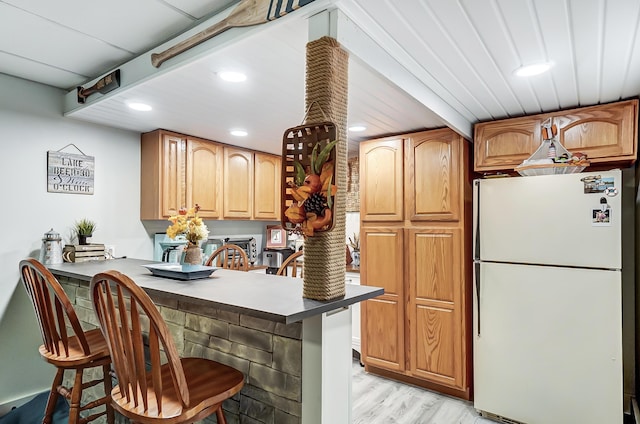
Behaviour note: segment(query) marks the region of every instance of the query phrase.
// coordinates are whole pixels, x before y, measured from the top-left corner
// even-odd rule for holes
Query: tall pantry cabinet
[[[466,399],[470,398],[472,352],[471,347],[471,168],[468,142],[450,129],[440,129],[363,142],[360,147],[361,247],[361,284],[384,287],[385,295],[364,302],[362,306],[362,359],[368,371],[416,384]]]

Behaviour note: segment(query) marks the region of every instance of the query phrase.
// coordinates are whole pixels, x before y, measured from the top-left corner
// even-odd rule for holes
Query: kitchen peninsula
[[[132,259],[111,260],[47,265],[60,281],[69,295],[83,324],[97,326],[89,295],[89,283],[93,275],[113,268],[127,275],[146,291],[159,308],[172,333],[181,356],[196,356],[209,358],[235,367],[246,375],[246,383],[240,395],[224,404],[228,415],[244,415],[260,422],[293,423],[351,423],[351,305],[383,294],[383,288],[347,285],[345,297],[330,301],[318,301],[302,298],[302,279],[218,269],[209,278],[185,281],[153,276],[143,265],[154,262]]]

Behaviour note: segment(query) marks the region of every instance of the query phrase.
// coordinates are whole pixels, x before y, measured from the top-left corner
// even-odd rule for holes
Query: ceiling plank
[[[402,65],[384,49],[358,27],[354,21],[340,10],[337,10],[338,40],[343,47],[366,63],[401,89],[408,93],[442,119],[443,126],[448,126],[468,139],[472,141],[472,125],[470,120],[444,100],[408,70],[406,66]]]

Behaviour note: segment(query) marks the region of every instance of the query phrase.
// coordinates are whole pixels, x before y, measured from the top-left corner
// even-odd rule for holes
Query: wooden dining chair
[[[93,306],[111,353],[118,383],[111,392],[112,403],[116,410],[133,422],[142,424],[161,423],[189,423],[201,420],[215,413],[218,424],[227,424],[222,409],[222,402],[238,393],[244,385],[244,374],[231,367],[205,358],[180,358],[170,332],[159,311],[146,292],[125,275],[117,271],[109,271],[95,275],[91,281],[90,290]],[[145,340],[147,338],[150,368],[145,367]],[[164,353],[166,361],[160,360]]]
[[[205,264],[207,266],[213,266],[227,269],[244,271],[248,271],[249,267],[249,262],[248,257],[244,249],[237,245],[233,244],[225,244],[220,247],[211,254]]]
[[[73,306],[63,288],[51,272],[41,263],[34,259],[24,259],[19,264],[21,280],[33,304],[44,343],[39,347],[39,351],[44,360],[56,366],[57,370],[46,405],[43,423],[50,424],[60,394],[69,401],[69,424],[84,424],[106,414],[107,422],[111,424],[114,420],[114,411],[110,402],[110,393],[112,389],[110,370],[111,359],[106,342],[99,328],[87,331],[83,330]],[[83,390],[103,382],[105,396],[82,405]],[[90,382],[83,382],[84,370],[102,366],[102,379],[94,380]],[[62,386],[65,370],[75,371],[72,390]],[[106,408],[102,411],[83,417],[80,412],[103,406]]]
[[[293,277],[297,277],[304,278],[304,272],[303,251],[299,251],[289,256],[286,260],[285,260],[277,271],[276,275],[288,276],[289,272],[289,268],[291,268],[291,273],[289,276]]]

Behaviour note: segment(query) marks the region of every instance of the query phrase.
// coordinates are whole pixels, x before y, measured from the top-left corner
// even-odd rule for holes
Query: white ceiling
[[[305,45],[308,39],[309,16],[325,8],[338,9],[336,38],[350,52],[349,93],[349,124],[366,124],[367,131],[350,137],[350,147],[355,150],[358,139],[448,125],[469,138],[474,122],[595,104],[638,96],[640,89],[640,0],[318,0],[278,20],[253,28],[234,28],[154,69],[150,64],[150,53],[161,51],[177,42],[184,30],[198,31],[225,17],[237,0],[115,0],[95,6],[81,0],[0,0],[0,72],[58,87],[68,91],[65,100],[66,116],[142,132],[163,128],[278,154],[285,129],[300,124],[304,114]],[[122,71],[122,87],[106,95],[94,94],[85,106],[75,103],[75,86],[87,86],[117,67]],[[520,65],[540,61],[554,61],[551,72],[527,80],[512,75]],[[214,73],[226,69],[244,70],[249,80],[241,84],[223,84]],[[146,113],[129,111],[123,104],[134,99],[153,104],[153,111]],[[231,128],[246,128],[250,136],[236,139],[228,134]]]

